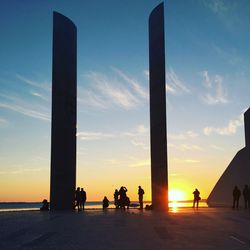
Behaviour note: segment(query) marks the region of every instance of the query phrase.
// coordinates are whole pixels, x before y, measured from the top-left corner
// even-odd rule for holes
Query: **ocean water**
[[[39,210],[43,203],[39,202],[0,202],[0,212],[15,211],[24,211]],[[192,201],[170,201],[169,203],[169,207],[171,208],[182,207],[192,207],[193,204]],[[86,202],[85,205],[85,209],[93,210],[94,209],[102,209],[102,202],[98,201],[93,201],[95,202]],[[203,200],[199,203],[199,207],[207,207],[207,204],[205,200]],[[130,207],[134,208],[138,208],[139,206],[138,202],[134,201],[136,202],[131,202],[132,206]],[[114,203],[110,201],[110,205],[109,208],[115,208]],[[151,202],[144,201],[144,207],[147,205],[151,204]]]

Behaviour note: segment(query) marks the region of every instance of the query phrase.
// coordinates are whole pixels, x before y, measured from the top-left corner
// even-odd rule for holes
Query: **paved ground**
[[[160,249],[190,249],[194,250],[213,249],[250,249],[250,210],[243,210],[235,211],[230,209],[220,208],[215,209],[209,208],[202,208],[197,211],[190,208],[186,208],[175,212],[163,213],[148,211],[141,211],[134,209],[127,211],[118,211],[114,209],[104,212],[100,210],[80,212],[66,212],[57,213],[37,212],[12,212],[0,213],[0,249],[97,249],[137,249],[149,250]]]

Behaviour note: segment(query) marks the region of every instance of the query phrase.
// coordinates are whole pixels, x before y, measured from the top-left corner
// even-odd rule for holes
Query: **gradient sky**
[[[148,17],[152,9],[162,1],[155,0],[130,0],[122,1],[112,0],[70,1],[2,0],[0,12],[0,156],[0,201],[38,201],[49,197],[50,167],[50,142],[52,38],[52,12],[57,11],[67,16],[76,24],[78,33],[77,71],[78,85],[77,185],[85,188],[89,200],[101,200],[105,194],[111,201],[114,189],[123,185],[128,188],[128,194],[132,200],[137,199],[137,188],[139,184],[145,189],[145,199],[151,199],[150,176],[148,74]],[[165,0],[167,112],[169,179],[171,194],[177,194],[179,198],[191,199],[193,188],[199,188],[202,198],[207,198],[211,190],[237,151],[245,145],[244,138],[243,113],[249,106],[250,80],[250,35],[249,31],[250,15],[250,0]]]

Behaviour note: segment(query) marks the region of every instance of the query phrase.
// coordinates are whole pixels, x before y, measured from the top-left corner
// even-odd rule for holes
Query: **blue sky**
[[[0,181],[0,200],[40,200],[49,195],[51,89],[52,21],[52,12],[57,11],[69,17],[77,26],[78,38],[77,67],[78,89],[78,132],[77,185],[85,187],[91,200],[100,199],[105,195],[112,197],[113,190],[122,185],[128,186],[130,196],[136,198],[137,186],[141,183],[150,199],[149,109],[148,96],[148,17],[152,9],[162,1],[153,0],[135,1],[130,0],[124,1],[44,1],[1,1],[0,30],[1,34],[0,49]],[[242,114],[249,106],[250,37],[249,32],[250,14],[250,2],[246,0],[165,0],[166,72],[169,176],[171,189],[179,190],[189,196],[192,190],[197,187],[201,190],[201,195],[205,198],[237,151],[244,146],[244,131]]]

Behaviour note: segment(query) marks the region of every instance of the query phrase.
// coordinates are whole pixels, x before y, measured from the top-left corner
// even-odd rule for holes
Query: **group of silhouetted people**
[[[127,195],[127,188],[123,186],[122,185],[118,192],[118,189],[115,190],[114,195],[114,204],[116,208],[120,208],[123,209],[127,208],[128,209],[130,205],[130,200],[128,196]],[[78,208],[78,211],[84,210],[85,204],[87,197],[86,193],[83,188],[78,187],[75,191],[75,199],[74,208]],[[143,210],[143,199],[144,191],[141,186],[138,186],[138,192],[139,208]],[[49,209],[49,203],[45,198],[42,203],[43,203],[42,207],[39,209],[42,211],[48,211]],[[109,201],[108,199],[105,195],[103,201],[103,210],[107,209],[109,206]],[[137,203],[136,206],[138,206]]]
[[[122,186],[119,190],[118,192],[117,188],[114,193],[114,203],[116,207],[117,208],[121,208],[125,209],[126,207],[129,208],[130,202],[130,200],[128,196],[127,195],[127,191],[128,191],[126,187]]]
[[[236,185],[233,190],[233,194],[232,192],[233,198],[233,209],[238,209],[239,207],[239,201],[241,196],[241,192],[239,188]],[[244,201],[244,205],[245,209],[250,208],[250,187],[249,189],[248,185],[245,185],[242,193],[243,195]]]
[[[87,198],[86,193],[82,187],[80,190],[80,186],[79,188],[78,186],[75,192],[75,207],[77,207],[78,211],[84,210],[85,203]]]
[[[130,200],[128,196],[127,195],[127,191],[128,191],[126,187],[122,186],[119,190],[118,192],[118,189],[115,190],[114,195],[114,204],[117,209],[120,208],[125,209],[127,206],[127,210],[129,208],[130,204]],[[143,190],[140,185],[138,188],[138,192],[139,202],[140,209],[143,209],[143,200],[144,190]]]

